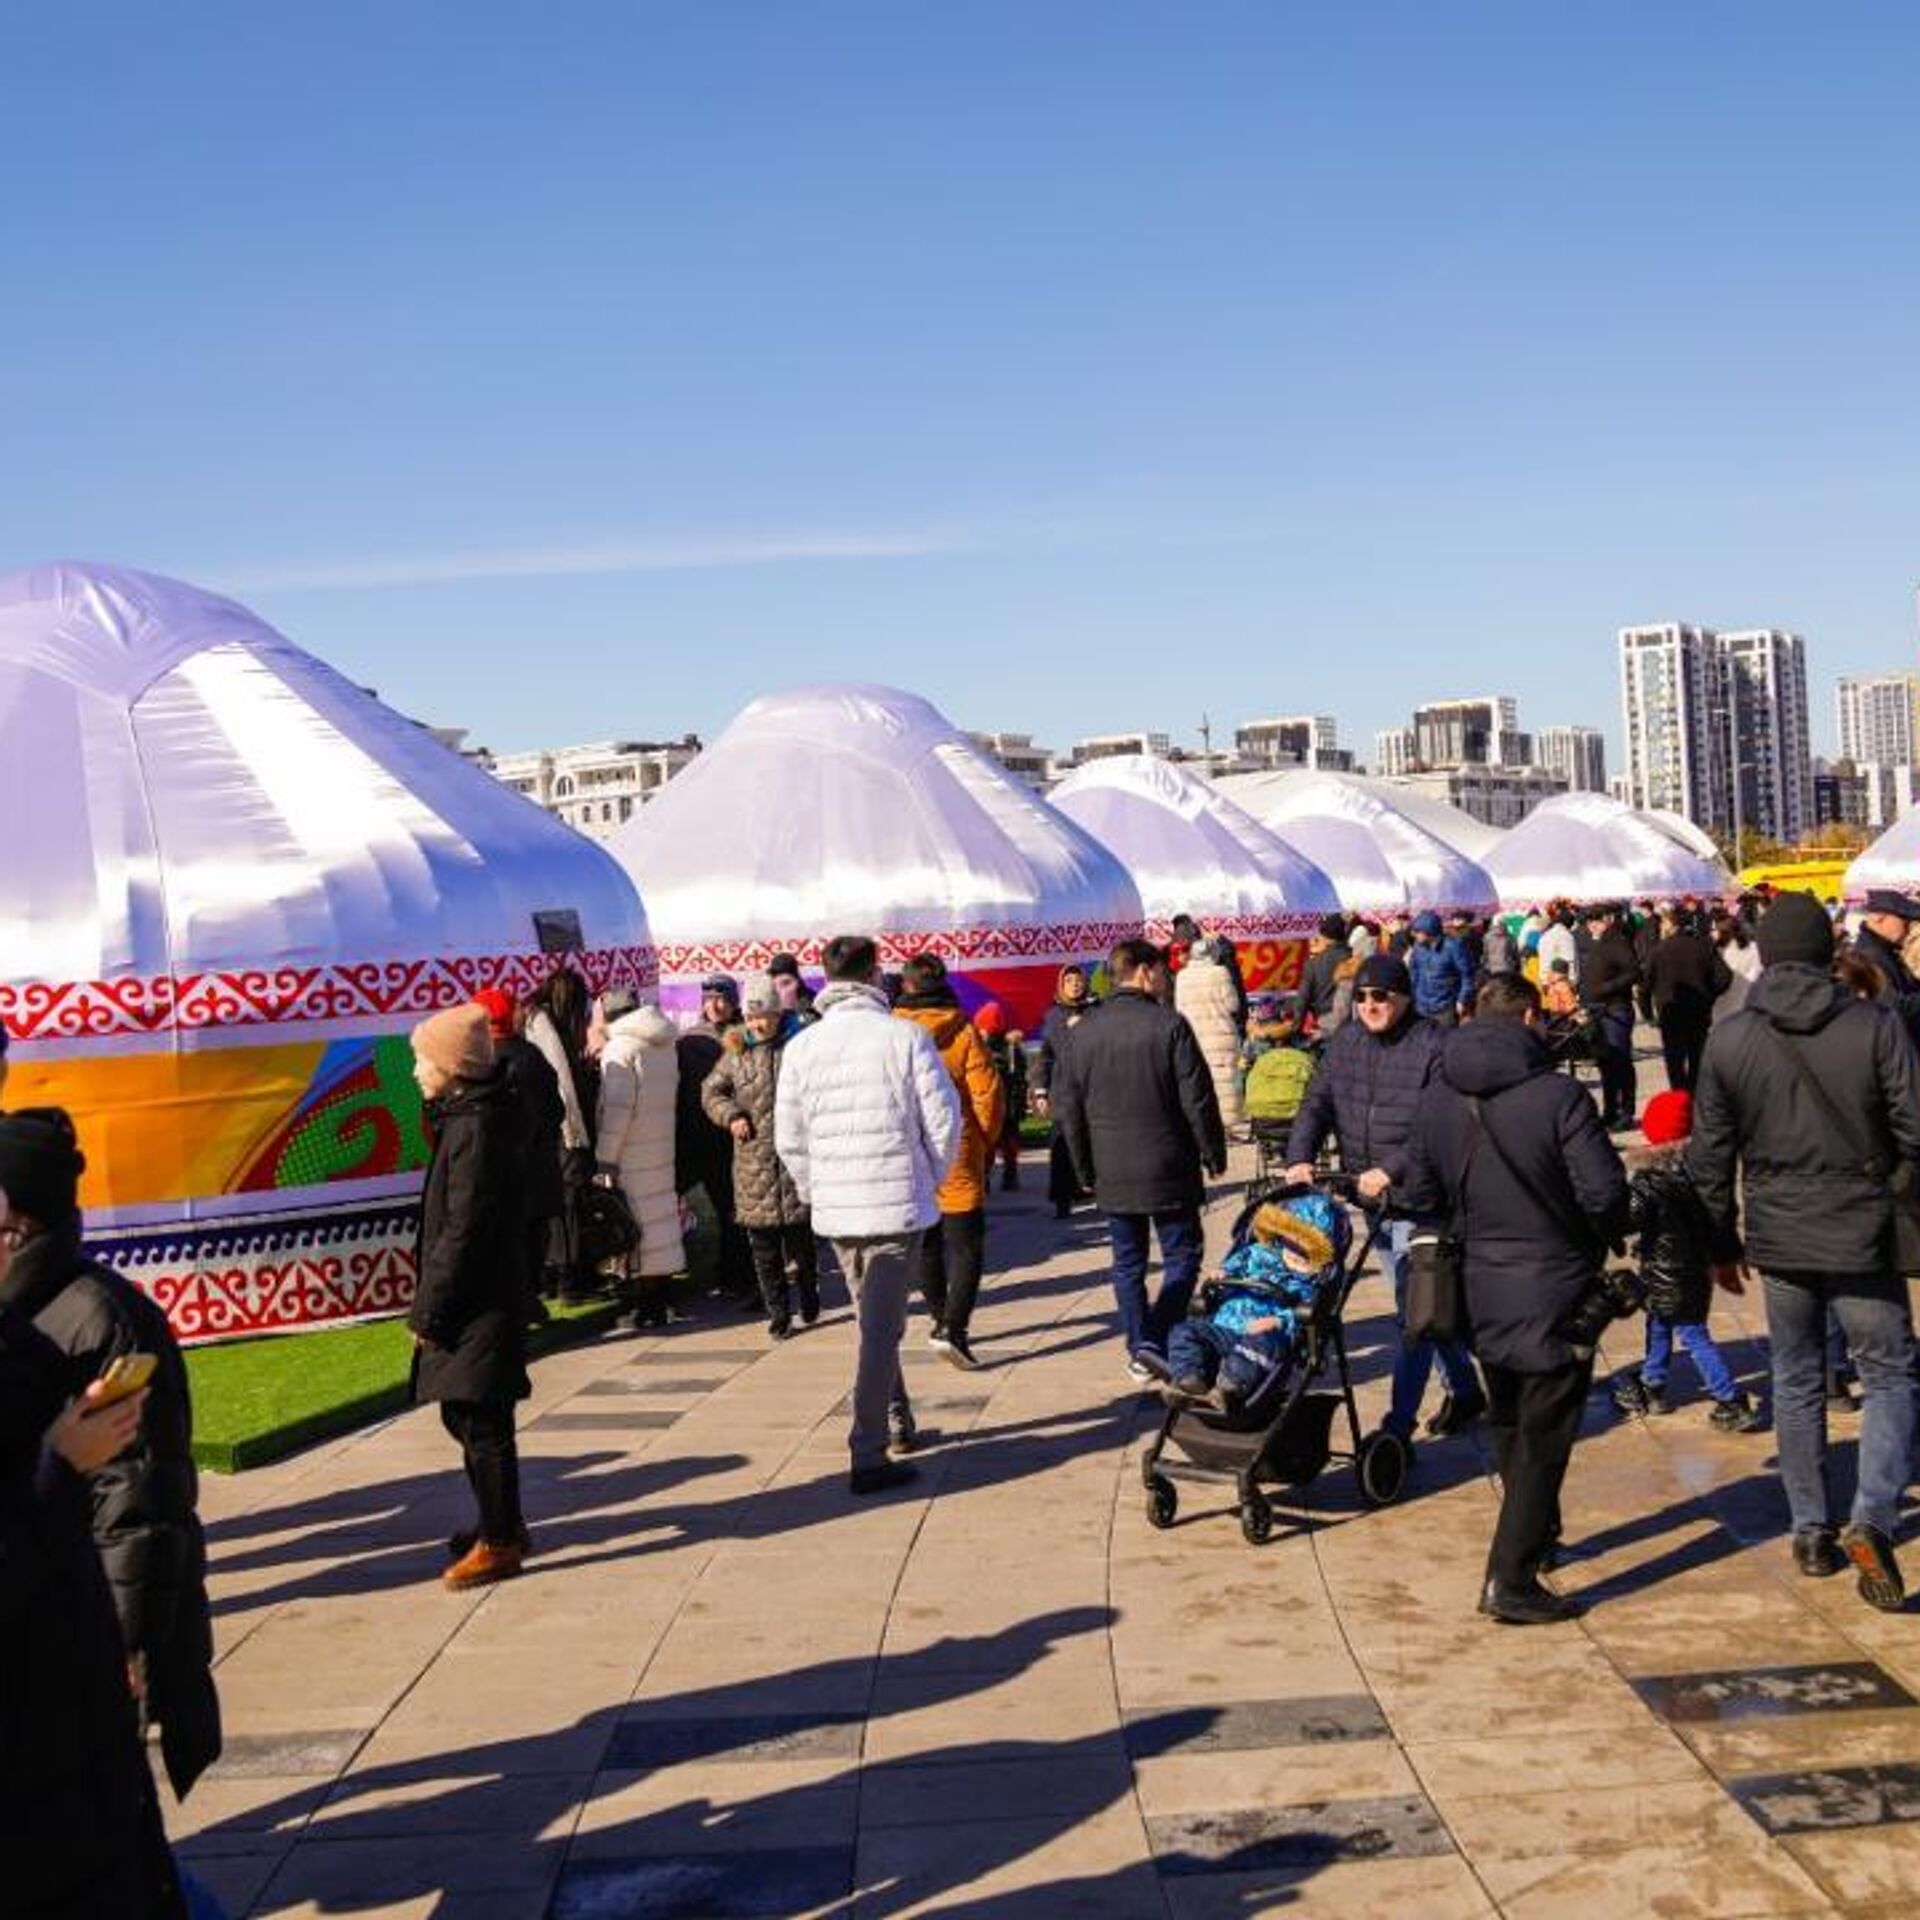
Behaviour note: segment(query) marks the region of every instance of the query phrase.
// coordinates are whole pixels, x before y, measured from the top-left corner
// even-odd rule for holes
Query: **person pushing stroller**
[[[1322,1193],[1310,1192],[1264,1204],[1254,1214],[1249,1238],[1223,1261],[1221,1277],[1202,1288],[1199,1311],[1171,1329],[1165,1363],[1148,1362],[1165,1368],[1164,1394],[1170,1404],[1204,1402],[1230,1414],[1253,1398],[1291,1354],[1302,1313],[1310,1309],[1318,1289],[1337,1276],[1350,1233],[1346,1212]]]

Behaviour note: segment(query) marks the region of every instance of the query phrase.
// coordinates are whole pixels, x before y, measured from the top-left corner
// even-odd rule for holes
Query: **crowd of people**
[[[900,1351],[917,1288],[935,1351],[967,1370],[986,1259],[989,1187],[1018,1185],[1021,1119],[1048,1123],[1048,1199],[1060,1220],[1090,1201],[1104,1221],[1128,1384],[1218,1406],[1276,1353],[1349,1242],[1348,1213],[1326,1196],[1333,1162],[1366,1212],[1398,1325],[1383,1427],[1406,1448],[1486,1422],[1502,1489],[1480,1608],[1499,1622],[1534,1625],[1578,1611],[1544,1580],[1567,1552],[1559,1501],[1608,1327],[1639,1310],[1645,1329],[1610,1398],[1630,1418],[1669,1414],[1677,1355],[1697,1372],[1715,1428],[1751,1434],[1768,1421],[1710,1332],[1712,1294],[1761,1276],[1777,1454],[1798,1568],[1815,1579],[1852,1567],[1868,1604],[1904,1603],[1894,1535],[1914,1464],[1916,1365],[1906,1276],[1920,1271],[1919,901],[1877,892],[1850,937],[1807,895],[1711,906],[1553,903],[1523,917],[1323,921],[1291,989],[1248,992],[1232,944],[1183,919],[1170,948],[1126,939],[1095,966],[1067,966],[1032,1049],[995,1003],[965,1005],[939,956],[921,952],[885,976],[874,940],[848,933],[826,943],[817,996],[790,955],[743,983],[714,974],[687,1028],[618,986],[596,997],[562,965],[523,1004],[496,990],[422,1020],[411,1037],[430,1138],[411,1312],[416,1400],[438,1405],[474,1498],[440,1578],[457,1590],[514,1577],[534,1547],[521,1501],[514,1410],[528,1392],[527,1335],[554,1302],[611,1291],[632,1325],[657,1325],[694,1308],[687,1268],[691,1197],[705,1196],[715,1301],[757,1311],[777,1342],[820,1318],[823,1245],[848,1289],[857,1331],[847,1489],[862,1498],[912,1481],[917,1434]],[[0,1595],[7,1617],[1,1817],[21,1859],[51,1860],[37,1834],[69,1835],[21,1910],[34,1915],[183,1912],[141,1743],[151,1727],[176,1793],[185,1794],[221,1750],[185,1368],[160,1308],[84,1250],[77,1201],[84,1150],[64,1112],[0,1111]],[[1207,1189],[1247,1132],[1274,1153],[1269,1235],[1203,1293]],[[1826,1418],[1859,1388],[1860,1446],[1850,1495],[1837,1486]],[[1667,1088],[1640,1106],[1635,1022],[1657,1027]],[[1435,1365],[1444,1396],[1420,1425]]]

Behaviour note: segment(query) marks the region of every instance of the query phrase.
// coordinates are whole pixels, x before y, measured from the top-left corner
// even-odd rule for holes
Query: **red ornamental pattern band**
[[[1322,916],[1317,913],[1291,912],[1284,913],[1223,916],[1198,914],[1194,917],[1208,935],[1223,937],[1237,943],[1302,937],[1316,931]],[[1152,919],[1146,925],[1146,938],[1164,945],[1173,938],[1171,919]]]
[[[147,1034],[165,1031],[224,1029],[424,1014],[468,1000],[482,988],[496,987],[524,997],[561,963],[572,965],[596,993],[618,983],[640,991],[658,985],[659,970],[654,948],[636,945],[555,955],[531,952],[394,961],[349,962],[72,982],[0,982],[0,1018],[11,1041]]]
[[[1140,936],[1139,922],[1090,922],[914,931],[872,932],[884,964],[897,966],[917,953],[934,953],[951,966],[1099,955],[1121,940]],[[818,966],[830,934],[789,938],[761,938],[695,943],[662,943],[658,949],[659,971],[665,976],[680,978],[711,972],[762,972],[776,953],[790,953],[803,965]],[[851,925],[846,931],[867,931]]]

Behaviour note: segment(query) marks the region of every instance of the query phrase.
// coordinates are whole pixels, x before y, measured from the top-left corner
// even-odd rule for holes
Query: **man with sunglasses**
[[[1314,1159],[1330,1136],[1337,1140],[1342,1168],[1356,1177],[1363,1200],[1390,1209],[1377,1249],[1394,1291],[1396,1320],[1403,1319],[1409,1242],[1416,1222],[1392,1210],[1408,1170],[1408,1148],[1422,1100],[1437,1070],[1443,1036],[1440,1026],[1414,1013],[1412,981],[1404,961],[1378,952],[1364,961],[1355,975],[1354,1016],[1330,1040],[1289,1135],[1289,1180],[1303,1183],[1312,1177]],[[1395,1364],[1386,1427],[1410,1444],[1435,1358],[1440,1360],[1448,1395],[1426,1430],[1435,1437],[1463,1431],[1485,1410],[1486,1402],[1469,1352],[1461,1343],[1407,1342],[1403,1336]]]

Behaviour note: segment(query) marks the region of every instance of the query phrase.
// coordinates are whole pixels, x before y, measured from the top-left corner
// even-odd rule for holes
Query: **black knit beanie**
[[[4,1193],[10,1210],[26,1214],[44,1226],[63,1226],[77,1212],[77,1186],[86,1163],[69,1116],[58,1108],[31,1108],[0,1114],[0,1193]]]
[[[1812,896],[1799,892],[1781,893],[1759,921],[1756,933],[1762,967],[1778,964],[1803,964],[1824,969],[1831,966],[1835,946],[1832,922],[1826,910]]]

